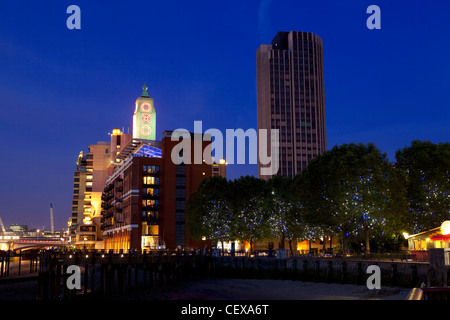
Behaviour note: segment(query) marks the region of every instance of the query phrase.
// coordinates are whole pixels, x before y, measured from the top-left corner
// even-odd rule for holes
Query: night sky
[[[193,130],[194,120],[203,120],[203,129],[256,129],[256,51],[260,44],[269,44],[278,31],[304,31],[317,33],[324,41],[325,83],[328,149],[337,144],[353,142],[374,143],[394,161],[395,150],[407,146],[415,139],[449,143],[450,97],[450,2],[441,0],[415,1],[348,0],[294,1],[269,0],[187,1],[12,1],[0,0],[0,146],[1,150],[0,215],[6,227],[14,223],[25,224],[31,228],[50,229],[49,206],[53,202],[56,230],[65,227],[71,214],[73,174],[78,153],[99,141],[108,141],[112,128],[131,129],[135,99],[141,94],[143,84],[147,82],[149,95],[154,98],[157,115],[157,139],[166,130],[181,128]],[[66,8],[73,3],[81,8],[81,30],[68,30]],[[366,8],[373,3],[381,8],[381,30],[368,30]],[[233,179],[245,174],[257,175],[257,165],[228,165],[228,178]]]

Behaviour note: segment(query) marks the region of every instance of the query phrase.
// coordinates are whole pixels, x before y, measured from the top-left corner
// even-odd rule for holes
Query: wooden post
[[[294,258],[292,261],[292,280],[297,280],[298,271],[297,268],[297,258]]]
[[[333,279],[333,271],[332,260],[329,260],[327,266],[327,282],[331,283]]]
[[[106,272],[106,277],[105,281],[106,287],[106,293],[108,296],[112,295],[112,291],[114,279],[114,269],[112,264],[113,254],[111,249],[108,256],[108,262]]]
[[[47,300],[48,298],[48,283],[49,285],[48,278],[48,273],[49,261],[48,252],[44,251],[42,251],[40,257],[40,264],[38,282],[38,300]]]
[[[362,262],[357,262],[357,272],[356,283],[357,285],[361,285],[363,282],[363,278],[362,274],[363,274],[362,266]]]
[[[146,290],[147,288],[147,261],[146,250],[144,250],[143,255],[143,285]]]
[[[315,262],[316,276],[315,274],[316,280],[316,281],[320,281],[320,260],[316,260]]]
[[[100,270],[100,292],[103,294],[105,294],[106,290],[105,289],[105,266],[106,266],[103,260],[103,258],[101,263]]]
[[[92,253],[91,260],[90,265],[91,263],[91,272],[90,289],[91,293],[94,293],[95,289],[95,280],[96,262],[96,251],[93,251]]]
[[[117,268],[117,281],[118,291],[119,295],[123,294],[124,282],[123,269],[123,265],[120,263]]]
[[[133,253],[132,250],[129,250],[128,255],[127,272],[127,286],[126,288],[128,293],[132,288],[132,274],[131,270],[132,262],[132,257]]]
[[[346,261],[342,261],[341,268],[341,283],[344,284],[347,282],[347,265]]]
[[[303,279],[301,280],[305,281],[307,280],[308,270],[308,262],[305,258],[305,260],[303,260],[303,268],[302,277]]]
[[[21,268],[22,254],[22,250],[19,250],[19,261],[18,270],[18,274],[19,276],[21,272]]]
[[[85,296],[87,294],[88,286],[88,279],[89,271],[88,256],[88,252],[85,250],[83,254],[84,254],[84,258],[83,256],[84,262],[84,283],[83,290]]]
[[[6,260],[7,258],[6,269],[6,276],[9,277],[10,267],[10,258],[11,252],[12,251],[8,250]]]
[[[56,266],[56,276],[55,278],[56,282],[55,291],[55,295],[56,299],[59,299],[60,295],[61,277],[61,265],[58,263]],[[64,284],[65,286],[65,283]]]
[[[395,286],[397,285],[397,275],[398,277],[397,270],[397,266],[394,262],[394,264],[392,264],[391,269],[392,285]]]
[[[137,260],[138,260],[138,258],[136,254],[135,253],[134,260],[135,258],[134,263],[134,271],[135,269],[134,275],[135,273],[134,277],[135,281],[134,286],[136,290],[138,287],[139,270],[139,264]]]
[[[414,264],[411,266],[412,272],[411,280],[411,284],[414,288],[416,286],[418,281],[417,266],[418,265]]]
[[[49,253],[50,258],[49,261],[49,299],[54,299],[55,291],[55,263],[56,257],[53,253]]]
[[[67,286],[67,278],[68,280],[67,270],[68,266],[66,262],[68,261],[65,258],[64,263],[62,269],[63,276],[62,274],[63,280],[63,297],[64,299],[68,299],[69,297],[69,290]]]

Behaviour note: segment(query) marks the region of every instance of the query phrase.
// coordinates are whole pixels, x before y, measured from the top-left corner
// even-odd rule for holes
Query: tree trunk
[[[344,258],[346,254],[347,238],[345,235],[345,234],[344,232],[342,239],[342,255]]]
[[[281,243],[280,244],[280,248],[283,249],[285,248],[285,236],[283,232],[282,235],[280,239]]]
[[[364,230],[365,232],[365,244],[366,242],[365,254],[368,255],[370,254],[370,239],[369,228],[367,227],[366,226]]]
[[[289,238],[289,245],[291,257],[293,255],[292,242],[291,238],[290,240]]]

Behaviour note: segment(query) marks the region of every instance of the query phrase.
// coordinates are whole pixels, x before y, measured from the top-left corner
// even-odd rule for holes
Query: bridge
[[[62,248],[68,246],[68,241],[58,237],[31,237],[21,238],[17,236],[0,236],[0,249],[5,251],[10,250],[14,251],[47,248]]]

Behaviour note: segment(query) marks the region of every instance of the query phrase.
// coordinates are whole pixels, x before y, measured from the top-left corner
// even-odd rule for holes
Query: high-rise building
[[[89,152],[85,154],[81,151],[78,157],[76,170],[74,173],[74,179],[72,209],[72,216],[69,220],[69,231],[71,244],[78,248],[95,248],[101,245],[101,234],[100,227],[102,195],[109,168],[115,160],[117,152],[121,148],[120,143],[125,144],[131,139],[131,135],[122,133],[119,129],[114,129],[111,135],[110,142],[101,141],[88,147]]]
[[[279,32],[274,38],[271,45],[262,44],[258,49],[256,54],[257,80],[257,121],[258,129],[278,129],[280,138],[279,145],[279,166],[278,175],[293,177],[304,169],[310,160],[327,149],[326,134],[323,47],[322,38],[312,33],[291,31],[289,32]],[[263,176],[259,174],[260,178],[267,179],[271,176]],[[259,169],[264,167],[260,162]],[[268,149],[271,150],[270,139]]]

